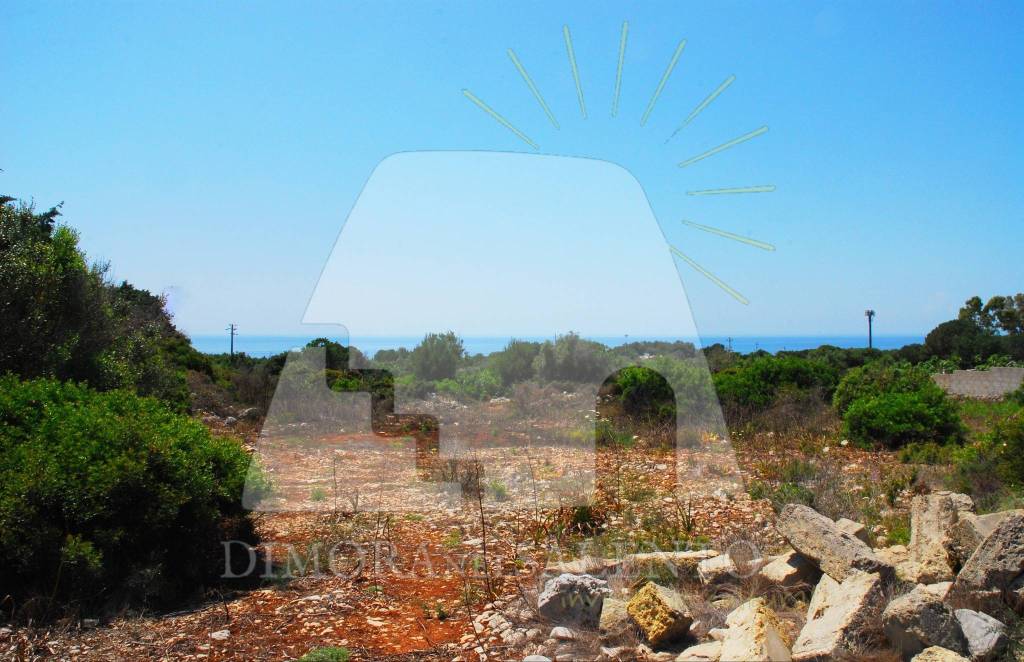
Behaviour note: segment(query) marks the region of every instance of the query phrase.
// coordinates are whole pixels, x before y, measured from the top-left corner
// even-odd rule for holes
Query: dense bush
[[[540,344],[512,339],[503,351],[494,354],[491,358],[492,363],[502,383],[506,386],[528,380],[534,376],[534,362],[540,349]]]
[[[446,394],[464,400],[479,400],[493,397],[502,392],[502,384],[495,372],[489,369],[462,370],[452,379],[439,380],[436,385],[437,392]]]
[[[838,378],[838,370],[823,362],[788,356],[777,357],[769,356],[759,356],[742,362],[714,375],[714,385],[725,413],[756,412],[766,410],[784,390],[810,391],[819,393],[823,398],[831,397]]]
[[[928,370],[905,363],[896,363],[889,360],[873,362],[846,372],[836,389],[832,401],[839,414],[844,415],[852,403],[857,399],[887,393],[908,393],[935,386]]]
[[[614,394],[620,399],[624,413],[630,416],[647,418],[666,419],[674,423],[676,406],[674,392],[665,377],[650,368],[638,366],[629,366],[618,371],[611,379]]]
[[[454,377],[458,366],[465,353],[462,340],[450,331],[442,334],[438,333],[427,334],[421,342],[412,352],[410,356],[413,370],[416,376],[424,380],[436,380]]]
[[[844,432],[851,440],[863,444],[881,443],[891,448],[897,448],[911,442],[926,442],[945,443],[957,441],[962,438],[962,425],[955,409],[938,386],[933,384],[917,391],[903,392],[885,392],[858,398],[851,403],[844,414]]]
[[[98,389],[132,388],[141,394],[156,396],[178,411],[187,409],[189,397],[184,375],[187,369],[210,373],[210,365],[171,324],[161,298],[127,284],[114,285],[107,282],[104,265],[90,265],[78,245],[78,235],[69,227],[57,225],[58,207],[38,215],[30,205],[15,205],[12,198],[0,196],[0,330],[0,374],[10,371],[25,378],[44,377],[83,381]]]
[[[549,341],[544,343],[535,362],[536,371],[542,379],[550,381],[566,381],[570,382],[603,381],[611,373],[611,358],[606,347],[599,343],[583,339],[577,334],[571,332],[559,338],[553,343]]]
[[[188,595],[223,571],[222,541],[232,539],[253,540],[251,527],[240,501],[250,459],[235,440],[212,436],[202,424],[167,410],[160,402],[122,390],[101,393],[84,386],[41,379],[22,382],[12,375],[0,378],[0,586],[29,614],[46,611],[52,601],[89,610],[132,603],[161,606]]]

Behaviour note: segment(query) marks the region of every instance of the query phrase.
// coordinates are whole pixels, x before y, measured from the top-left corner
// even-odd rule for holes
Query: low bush
[[[461,400],[480,400],[490,398],[500,394],[503,390],[501,380],[491,369],[460,371],[454,378],[440,380],[436,384],[437,392],[451,396]]]
[[[915,392],[935,385],[928,370],[905,363],[880,360],[849,370],[836,387],[832,402],[838,413],[843,416],[854,401],[861,398],[875,396],[885,393],[900,393]]]
[[[161,607],[188,596],[224,571],[223,540],[256,541],[250,522],[240,503],[248,471],[249,457],[235,440],[213,436],[201,423],[167,410],[160,402],[122,390],[98,392],[81,385],[45,380],[21,381],[10,375],[0,378],[0,586],[24,616],[52,616],[52,603],[88,611],[134,604]]]
[[[298,662],[347,662],[350,658],[350,653],[347,648],[339,647],[325,647],[312,650],[301,658]]]
[[[714,374],[714,385],[727,420],[746,417],[767,410],[783,392],[807,392],[816,393],[823,398],[830,398],[838,380],[838,370],[827,363],[790,356],[779,357],[759,356]]]
[[[963,437],[962,425],[954,407],[939,387],[933,384],[914,392],[889,392],[857,399],[847,408],[844,418],[844,433],[850,439],[862,445],[882,444],[890,448],[899,448],[911,442],[934,442],[940,444],[959,441]]]

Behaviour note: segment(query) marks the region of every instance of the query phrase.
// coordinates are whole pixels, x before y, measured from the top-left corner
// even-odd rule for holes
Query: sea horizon
[[[867,334],[859,335],[718,336],[714,335],[700,337],[642,336],[583,336],[611,348],[634,342],[690,342],[703,347],[720,344],[742,354],[763,350],[773,354],[782,351],[794,351],[817,348],[823,345],[831,345],[843,348],[867,348]],[[370,336],[353,338],[350,343],[348,338],[327,335],[237,335],[234,342],[235,352],[259,358],[263,358],[306,345],[311,340],[318,337],[326,337],[341,344],[354,346],[371,358],[377,351],[403,348],[411,350],[422,340],[422,336]],[[468,355],[489,354],[502,350],[512,338],[534,342],[554,340],[555,336],[463,336],[462,340]],[[198,351],[209,354],[229,353],[231,340],[227,334],[196,334],[189,336],[193,345]],[[874,335],[873,348],[885,350],[897,349],[906,345],[923,342],[924,335]]]

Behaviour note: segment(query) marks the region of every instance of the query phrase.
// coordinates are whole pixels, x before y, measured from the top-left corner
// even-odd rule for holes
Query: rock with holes
[[[689,647],[684,650],[675,658],[675,662],[720,662],[723,644],[718,641],[712,641]]]
[[[690,609],[681,596],[675,591],[649,581],[644,587],[633,596],[627,605],[627,611],[652,647],[658,648],[685,636],[693,620]]]
[[[853,571],[873,572],[885,575],[893,573],[892,567],[882,562],[868,545],[853,535],[839,529],[831,519],[806,506],[799,504],[787,504],[779,515],[776,526],[779,532],[793,548],[838,582],[843,582]]]
[[[1000,621],[986,614],[968,609],[957,609],[955,614],[967,642],[969,654],[972,662],[988,662],[1001,655],[1007,644],[1006,625]]]
[[[773,610],[769,608],[763,598],[756,598],[745,603],[730,613],[725,620],[728,627],[726,636],[722,643],[720,658],[726,661],[740,660],[754,662],[785,662],[791,660],[791,652],[784,639],[779,619]]]
[[[923,651],[912,658],[911,662],[969,662],[969,660],[956,652],[936,646],[933,646]]]
[[[827,574],[823,575],[813,594],[808,608],[806,621],[792,649],[792,659],[796,661],[824,660],[854,656],[860,645],[862,634],[876,624],[884,601],[883,580],[879,574],[854,570],[847,573],[846,579],[841,584]]]
[[[911,510],[911,538],[908,547],[910,564],[913,570],[909,579],[918,583],[933,583],[953,580],[955,563],[949,552],[952,529],[960,519],[961,514],[972,514],[974,509],[972,500],[966,495],[949,492],[938,492],[933,494],[916,496],[912,501]]]
[[[922,586],[918,586],[908,594],[898,597],[887,606],[882,615],[883,628],[886,636],[892,645],[906,656],[914,655],[932,646],[939,646],[963,654],[967,652],[967,642],[962,632],[961,627],[952,609],[942,602],[942,598]]]
[[[965,563],[954,583],[950,598],[958,607],[967,607],[988,613],[997,612],[1008,606],[1019,611],[1024,610],[1024,606],[1019,598],[1014,597],[1015,592],[1024,590],[1024,510],[1017,511],[1003,519],[996,528],[978,547]]]
[[[790,551],[789,553],[776,557],[759,570],[758,576],[763,582],[782,589],[791,590],[805,589],[809,590],[815,586],[820,578],[821,572],[815,565],[796,551]]]
[[[566,573],[549,580],[538,597],[538,613],[553,623],[594,627],[598,625],[604,599],[611,592],[606,581],[587,575],[574,575]]]

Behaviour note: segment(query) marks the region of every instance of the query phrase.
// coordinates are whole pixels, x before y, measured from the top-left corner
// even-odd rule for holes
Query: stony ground
[[[530,631],[531,609],[548,565],[587,553],[598,556],[620,556],[627,552],[679,548],[720,550],[748,546],[752,557],[776,553],[785,546],[774,527],[773,501],[780,486],[796,481],[830,508],[832,517],[858,515],[876,537],[900,536],[913,486],[892,454],[854,450],[831,435],[762,435],[732,437],[743,479],[758,498],[717,488],[712,480],[695,480],[677,485],[677,452],[636,446],[601,451],[598,456],[598,490],[589,508],[522,508],[518,501],[492,498],[482,505],[470,499],[457,507],[386,513],[346,513],[334,497],[306,489],[302,496],[319,504],[319,512],[265,514],[258,522],[265,549],[274,561],[274,574],[282,576],[287,544],[299,551],[292,577],[276,577],[257,589],[216,595],[191,610],[170,614],[127,614],[104,623],[77,621],[44,627],[8,626],[0,629],[0,657],[21,660],[50,659],[289,660],[322,646],[346,646],[356,659],[469,659],[485,650],[492,660],[520,654],[486,624],[498,611],[518,614],[524,632]],[[343,543],[334,560],[339,572],[304,577],[297,566],[312,567],[311,545],[327,548]],[[721,616],[730,605],[722,603],[714,611]],[[699,446],[689,452],[699,454],[709,450]]]

